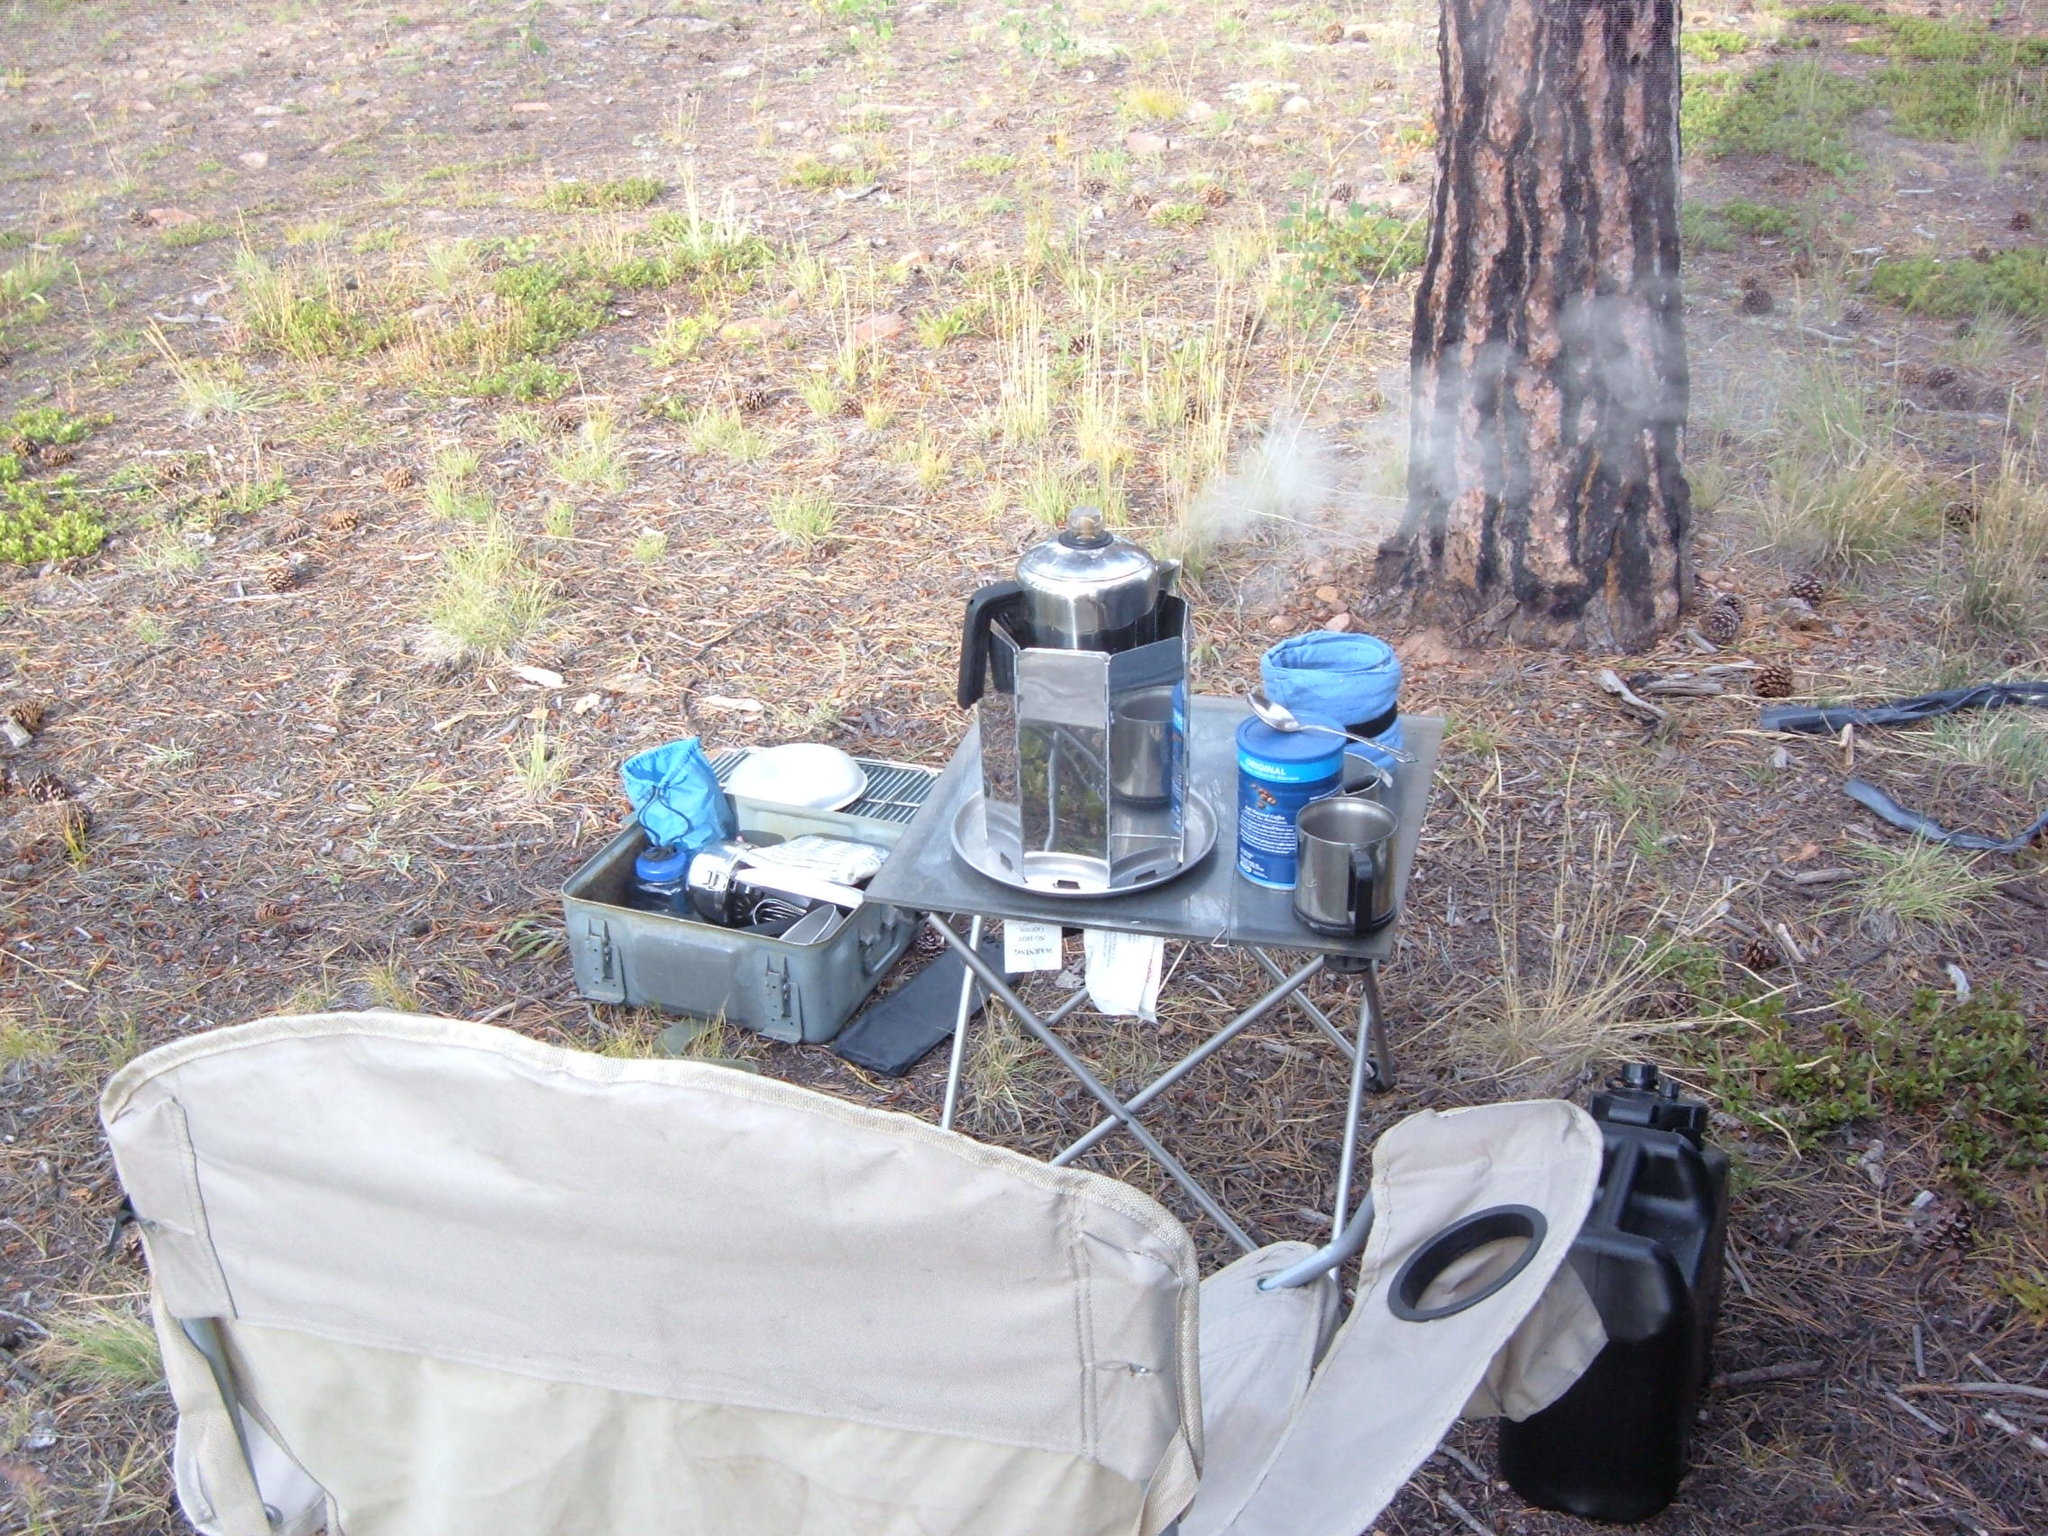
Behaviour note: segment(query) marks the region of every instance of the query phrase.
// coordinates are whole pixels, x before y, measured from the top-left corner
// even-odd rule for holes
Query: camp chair
[[[1332,1338],[1338,1258],[1296,1242],[1261,1248],[1199,1284],[1190,1238],[1167,1210],[1127,1185],[724,1066],[584,1055],[475,1023],[374,1012],[276,1018],[186,1038],[137,1058],[106,1086],[101,1116],[148,1251],[155,1323],[178,1416],[174,1477],[187,1517],[212,1536],[696,1536],[1357,1536],[1468,1404],[1533,1411],[1573,1380],[1602,1341],[1582,1288],[1558,1267],[1596,1187],[1601,1139],[1584,1113],[1557,1101],[1414,1115],[1378,1144],[1356,1302]]]

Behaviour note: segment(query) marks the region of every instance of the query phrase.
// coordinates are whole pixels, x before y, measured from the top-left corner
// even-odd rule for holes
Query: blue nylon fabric
[[[1261,676],[1266,695],[1299,716],[1317,716],[1353,725],[1373,720],[1395,706],[1402,678],[1402,665],[1387,641],[1373,635],[1319,632],[1286,639],[1271,647],[1261,659]],[[1403,744],[1399,720],[1374,739],[1398,750]],[[1356,745],[1350,750],[1390,768],[1394,763],[1369,747]]]
[[[716,839],[733,836],[737,829],[733,813],[702,750],[699,738],[691,737],[653,748],[626,759],[621,768],[625,793],[651,843],[674,847],[687,854]]]

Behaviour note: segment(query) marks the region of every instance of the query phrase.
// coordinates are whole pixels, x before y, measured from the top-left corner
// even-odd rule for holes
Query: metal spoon
[[[1261,722],[1283,733],[1310,731],[1326,732],[1369,747],[1404,764],[1414,764],[1413,756],[1376,740],[1331,726],[1303,721],[1284,705],[1270,699],[1262,689],[1254,689],[1247,696],[1253,712]]]

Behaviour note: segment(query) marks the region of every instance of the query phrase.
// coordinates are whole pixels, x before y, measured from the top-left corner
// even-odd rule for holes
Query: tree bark
[[[1440,55],[1443,92],[1434,219],[1413,323],[1408,508],[1402,529],[1380,549],[1381,582],[1403,596],[1409,620],[1548,646],[1605,651],[1639,651],[1675,624],[1691,587],[1690,498],[1679,456],[1688,385],[1679,282],[1677,0],[1443,0]]]

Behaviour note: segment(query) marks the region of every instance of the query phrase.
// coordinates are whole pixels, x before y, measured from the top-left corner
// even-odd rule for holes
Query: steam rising
[[[1275,415],[1256,443],[1239,453],[1228,472],[1212,478],[1195,497],[1185,518],[1190,541],[1202,547],[1249,546],[1313,554],[1337,548],[1370,549],[1398,528],[1405,505],[1407,422],[1405,410],[1393,410],[1366,420],[1345,445],[1292,412]]]

